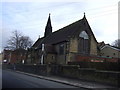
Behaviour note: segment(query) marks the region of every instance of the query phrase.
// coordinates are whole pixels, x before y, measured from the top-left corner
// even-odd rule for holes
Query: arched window
[[[79,37],[86,39],[89,39],[88,34],[84,31],[82,31],[79,35]]]
[[[82,31],[79,35],[79,39],[80,37],[79,42],[79,52],[84,54],[88,54],[89,52],[89,38],[88,34],[84,31]]]

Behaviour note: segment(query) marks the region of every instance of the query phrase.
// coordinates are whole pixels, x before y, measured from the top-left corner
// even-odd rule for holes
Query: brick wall
[[[92,56],[79,55],[75,55],[75,61],[78,62],[82,61],[85,62],[118,62],[119,58],[109,58],[105,57],[107,58],[104,57]]]

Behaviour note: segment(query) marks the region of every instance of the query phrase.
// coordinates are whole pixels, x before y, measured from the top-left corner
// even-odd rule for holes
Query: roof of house
[[[40,38],[38,38],[38,40],[34,43],[32,47],[34,48],[39,46],[40,44],[44,39],[44,37]]]
[[[106,45],[103,40],[102,42],[98,42],[97,47],[98,45],[97,49],[98,47],[98,50],[102,50],[100,49]]]
[[[27,50],[20,48],[13,51],[14,52],[18,52],[25,53]]]
[[[102,42],[98,42],[98,47],[100,47],[100,48],[104,46],[105,46],[105,44],[103,40]]]
[[[115,50],[120,51],[120,49],[115,47],[108,44],[104,45],[101,49],[101,50],[107,47],[111,48]]]
[[[42,43],[47,44],[54,44],[59,43],[64,41],[68,41],[70,37],[74,36],[75,34],[76,32],[77,34],[78,29],[80,31],[85,30],[89,30],[86,32],[89,32],[91,36],[92,34],[93,36],[96,41],[97,43],[97,41],[91,29],[85,16],[84,14],[84,17],[80,20],[77,21],[73,23],[58,30],[52,33],[48,36],[44,38],[44,37],[38,39],[33,46],[34,47],[38,46],[39,44],[39,48],[40,47]],[[86,23],[86,27],[85,25]]]

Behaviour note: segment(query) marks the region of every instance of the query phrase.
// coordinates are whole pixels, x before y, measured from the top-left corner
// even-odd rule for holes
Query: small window
[[[54,56],[52,56],[52,60],[54,60]]]
[[[115,53],[112,54],[115,55]]]
[[[42,44],[42,51],[44,51],[44,44]]]
[[[59,46],[59,54],[62,55],[64,54],[64,45],[62,44],[60,45]]]

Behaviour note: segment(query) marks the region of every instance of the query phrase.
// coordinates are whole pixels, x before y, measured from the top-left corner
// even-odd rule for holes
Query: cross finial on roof
[[[86,17],[85,13],[84,11],[84,15],[83,19],[87,18]]]
[[[85,16],[85,11],[84,14]]]
[[[85,16],[85,11],[84,13],[84,18]]]
[[[40,39],[40,34],[39,37]]]

